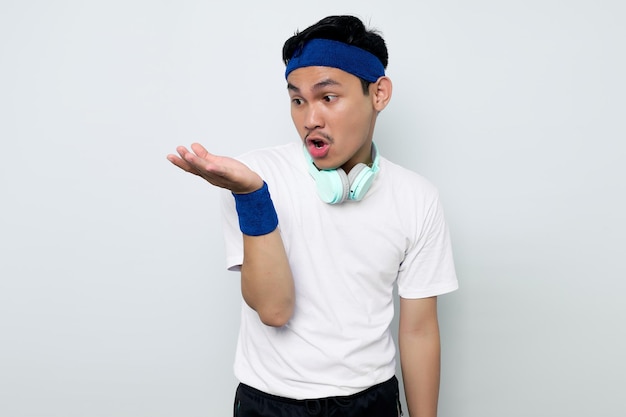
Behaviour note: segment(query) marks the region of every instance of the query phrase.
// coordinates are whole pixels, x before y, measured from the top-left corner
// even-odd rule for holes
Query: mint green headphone
[[[361,163],[355,165],[347,175],[344,170],[340,168],[328,170],[320,170],[314,165],[312,157],[303,145],[303,150],[311,176],[315,179],[318,194],[323,201],[330,204],[338,204],[348,200],[360,201],[365,196],[371,185],[379,169],[378,163],[379,159],[376,146],[372,142],[372,156],[373,162],[371,167]]]

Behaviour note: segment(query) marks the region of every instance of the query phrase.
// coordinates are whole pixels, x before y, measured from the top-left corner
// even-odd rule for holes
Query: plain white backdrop
[[[454,242],[460,290],[440,298],[443,353],[440,417],[625,416],[623,393],[626,382],[625,290],[626,136],[626,6],[618,0],[406,1],[203,1],[32,1],[0,0],[0,417],[161,417],[230,416],[235,380],[231,372],[241,303],[237,274],[225,271],[216,190],[171,166],[164,157],[179,145],[199,141],[217,154],[236,155],[252,148],[298,140],[291,123],[280,52],[284,39],[329,14],[353,13],[384,33],[391,54],[388,72],[394,83],[394,98],[379,119],[376,138],[381,154],[428,177],[440,189]]]

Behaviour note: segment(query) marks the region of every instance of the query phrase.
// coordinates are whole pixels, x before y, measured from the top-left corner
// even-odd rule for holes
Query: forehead
[[[287,78],[288,85],[289,89],[304,90],[311,90],[325,86],[332,86],[348,88],[357,87],[359,89],[361,84],[359,78],[349,73],[334,67],[314,66],[299,68],[291,72]]]

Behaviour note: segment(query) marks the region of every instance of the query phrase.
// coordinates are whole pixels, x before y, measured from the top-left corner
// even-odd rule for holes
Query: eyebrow
[[[324,87],[331,86],[335,86],[335,85],[339,86],[342,84],[337,81],[330,78],[327,78],[315,84],[311,89],[313,91],[317,91],[324,88]],[[300,88],[290,83],[287,84],[287,89],[296,93],[300,93]]]

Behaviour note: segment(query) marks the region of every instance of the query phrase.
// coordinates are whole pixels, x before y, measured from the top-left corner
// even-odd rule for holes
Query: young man
[[[390,326],[394,313],[392,289],[397,284],[400,298],[399,346],[402,372],[409,413],[413,417],[435,417],[437,412],[440,352],[436,297],[458,288],[448,233],[436,188],[424,178],[393,163],[378,154],[373,139],[376,118],[391,99],[392,83],[385,73],[388,57],[384,40],[376,31],[367,30],[359,19],[349,16],[329,16],[287,40],[283,49],[292,118],[301,140],[277,147],[253,151],[236,159],[212,155],[199,144],[177,148],[178,154],[167,158],[180,168],[227,190],[223,206],[228,269],[241,271],[242,318],[234,369],[240,383],[236,394],[234,415],[238,417],[352,416],[393,417],[401,415],[394,349]]]

